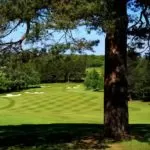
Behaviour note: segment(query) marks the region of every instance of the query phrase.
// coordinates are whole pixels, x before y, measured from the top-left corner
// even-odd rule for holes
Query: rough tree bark
[[[115,138],[124,138],[128,131],[128,112],[127,87],[126,71],[127,63],[127,52],[126,48],[127,42],[127,28],[128,22],[126,9],[127,1],[125,0],[114,0],[113,6],[111,11],[114,13],[114,17],[113,15],[115,21],[114,25],[114,29],[113,31],[109,31],[106,33],[105,46],[105,77],[104,98],[104,120],[105,132],[105,136]]]

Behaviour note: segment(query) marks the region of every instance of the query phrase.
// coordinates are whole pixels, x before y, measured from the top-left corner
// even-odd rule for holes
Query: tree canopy
[[[1,16],[0,27],[0,44],[1,48],[8,46],[17,45],[21,44],[25,40],[34,42],[46,36],[50,36],[53,34],[49,30],[53,29],[54,30],[63,30],[65,34],[71,37],[71,33],[69,34],[70,30],[82,25],[86,25],[89,32],[92,29],[96,30],[100,32],[104,32],[106,33],[114,30],[114,24],[117,20],[121,18],[117,17],[113,9],[114,5],[113,0],[109,1],[99,0],[101,1],[95,0],[94,1],[88,0],[82,0],[84,1],[76,0],[71,1],[69,0],[34,0],[36,1],[28,0],[24,1],[24,0],[17,1],[9,0],[0,0],[0,12]],[[145,43],[145,40],[149,41],[149,35],[150,29],[149,24],[150,26],[149,20],[150,2],[147,0],[128,0],[128,17],[129,25],[127,33],[128,33],[131,43],[129,41],[129,46],[133,47],[143,47]],[[2,39],[12,33],[19,26],[24,24],[26,25],[26,31],[19,40],[14,42],[10,41],[5,43]],[[86,41],[80,40],[80,46]],[[145,45],[149,47],[149,42]],[[115,5],[119,5],[118,1]],[[121,19],[128,19],[123,17]]]

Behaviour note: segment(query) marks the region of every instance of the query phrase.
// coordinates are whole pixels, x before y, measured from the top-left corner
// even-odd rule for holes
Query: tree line
[[[65,54],[56,54],[52,52],[47,52],[43,50],[39,51],[35,49],[31,50],[22,51],[18,53],[13,52],[5,53],[1,54],[0,59],[0,90],[1,92],[19,90],[31,87],[35,87],[39,85],[41,83],[45,83],[66,82],[83,82],[84,78],[86,74],[86,68],[89,67],[102,66],[104,62],[103,60],[104,56],[85,55]]]
[[[5,92],[19,90],[32,87],[39,87],[39,83],[44,83],[67,82],[83,82],[86,78],[85,83],[88,89],[92,85],[88,83],[90,77],[90,82],[93,84],[94,89],[98,89],[100,88],[96,88],[101,86],[100,90],[103,89],[103,79],[97,80],[99,84],[95,82],[97,75],[92,77],[92,72],[87,73],[86,70],[88,68],[93,68],[95,67],[104,68],[104,56],[91,55],[61,54],[57,54],[53,52],[44,50],[39,51],[35,49],[30,50],[22,51],[18,53],[12,52],[1,53],[0,56],[0,91]],[[128,76],[129,94],[131,99],[142,100],[149,100],[150,96],[150,75],[149,77],[150,71],[150,63],[149,59],[145,56],[144,57],[138,56],[132,57],[128,54],[129,55],[127,63],[128,67]],[[96,71],[92,71],[94,75]]]

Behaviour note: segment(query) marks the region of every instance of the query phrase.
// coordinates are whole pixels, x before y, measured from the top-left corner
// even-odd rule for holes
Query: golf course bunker
[[[68,89],[77,89],[81,86],[79,85],[71,87],[69,87],[65,88]]]
[[[7,94],[4,96],[1,97],[18,97],[22,95],[20,94]]]
[[[44,94],[44,92],[24,92],[27,94]]]
[[[73,89],[71,87],[67,87],[67,89]]]
[[[73,89],[77,89],[81,86],[79,85],[75,86],[74,85]]]
[[[39,87],[43,88],[47,88],[48,86],[48,88],[52,86],[49,86],[45,85],[47,86],[43,85]]]

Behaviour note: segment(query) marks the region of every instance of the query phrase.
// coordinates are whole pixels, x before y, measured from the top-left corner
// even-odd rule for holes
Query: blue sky
[[[100,40],[100,42],[97,47],[96,45],[94,48],[95,53],[94,54],[96,55],[104,55],[105,45],[105,34],[100,34],[95,31],[93,31],[89,34],[87,34],[87,30],[86,32],[85,28],[81,27],[83,28],[80,28],[74,32],[75,37],[79,37],[83,38],[83,37],[87,39],[88,40]],[[88,51],[87,53],[89,54],[93,54],[94,53],[92,53]]]
[[[101,35],[96,32],[97,31],[92,31],[91,34],[87,34],[86,29],[83,27],[79,27],[81,28],[76,29],[73,33],[74,36],[80,38],[86,38],[88,40],[100,40],[100,42],[97,47],[96,45],[94,48],[95,53],[89,52],[90,51],[85,52],[88,54],[103,55],[104,55],[105,45],[105,34],[101,34]],[[19,40],[22,35],[24,34],[26,27],[25,25],[21,25],[23,26],[19,26],[16,30],[16,31],[12,33],[12,34],[5,38],[6,41],[15,41]],[[37,45],[37,43],[33,45],[24,45],[23,49],[29,48],[35,47],[34,48],[37,46],[41,46],[42,45],[38,43]],[[137,16],[135,17],[139,17],[140,13],[139,14],[139,10],[136,12],[132,11],[128,9],[128,14],[133,15],[133,14]],[[61,34],[59,34],[58,32],[54,35],[55,37],[55,41],[60,38]]]
[[[100,44],[99,42],[98,46],[94,46],[93,48],[95,52],[94,53],[89,51],[86,51],[87,54],[103,55],[104,55],[105,43],[105,35],[103,34],[99,34],[95,31],[93,31],[89,34],[87,34],[87,32],[85,28],[83,27],[81,27],[73,31],[73,36],[79,38],[86,38],[88,40],[100,40]],[[22,26],[19,26],[16,30],[3,40],[8,41],[15,41],[19,40],[22,35],[24,35],[24,34],[26,27],[25,25],[20,25]],[[23,48],[25,49],[33,47],[36,48],[34,47],[39,46],[42,44],[37,44],[37,43],[33,45],[24,45]],[[55,33],[54,36],[55,41],[60,38],[61,34],[57,33]]]

